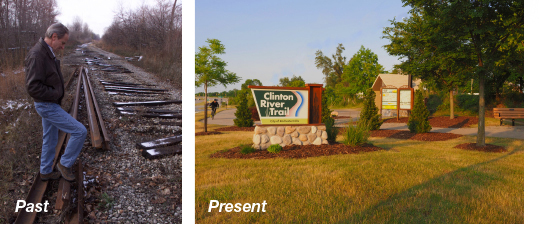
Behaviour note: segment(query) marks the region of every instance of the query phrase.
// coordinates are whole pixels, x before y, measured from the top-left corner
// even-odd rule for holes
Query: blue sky
[[[347,57],[347,62],[363,45],[378,55],[379,61],[387,71],[400,62],[397,57],[389,56],[382,46],[390,42],[381,38],[384,27],[390,26],[390,20],[395,18],[400,21],[408,15],[409,7],[405,8],[400,0],[357,1],[248,1],[199,0],[195,4],[195,40],[196,52],[200,46],[207,45],[206,40],[210,38],[219,39],[226,48],[226,54],[219,56],[228,63],[228,70],[237,73],[242,79],[240,83],[225,88],[221,85],[209,89],[209,91],[220,91],[238,88],[247,79],[260,79],[264,85],[277,85],[282,77],[302,76],[308,83],[323,83],[323,73],[315,67],[314,59],[316,50],[322,50],[325,55],[331,57],[340,42],[346,47],[343,56]],[[196,88],[196,92],[205,91],[201,88]]]

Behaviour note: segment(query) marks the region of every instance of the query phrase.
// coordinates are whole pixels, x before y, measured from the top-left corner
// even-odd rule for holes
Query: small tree
[[[380,114],[378,114],[378,109],[376,106],[375,102],[375,98],[376,96],[374,91],[370,88],[366,90],[363,107],[362,111],[360,115],[360,121],[363,122],[368,125],[369,130],[379,130],[383,122],[382,122]]]
[[[322,106],[322,121],[325,125],[328,138],[327,137],[328,142],[335,142],[339,131],[336,127],[334,127],[335,120],[333,119],[331,115],[331,111],[328,107],[328,99],[327,92],[325,89],[322,94],[321,104]]]
[[[238,105],[237,110],[235,113],[236,119],[234,119],[234,124],[239,127],[249,127],[253,126],[254,122],[252,118],[252,114],[248,107],[248,103],[247,105],[248,100],[246,99],[250,96],[248,94],[244,93],[241,99],[239,106]]]
[[[426,133],[430,131],[431,127],[428,120],[429,115],[429,111],[426,106],[424,102],[424,98],[422,93],[419,89],[415,92],[414,103],[413,108],[410,116],[408,122],[408,127],[411,132],[416,133]]]
[[[197,87],[204,86],[205,98],[205,104],[207,101],[207,96],[208,92],[206,88],[220,84],[224,85],[236,83],[241,80],[236,74],[224,69],[228,65],[216,55],[225,54],[225,47],[218,39],[209,39],[205,42],[209,43],[209,46],[199,47],[199,51],[195,54],[195,71],[196,77],[195,86]],[[204,132],[207,132],[207,106],[204,109]]]

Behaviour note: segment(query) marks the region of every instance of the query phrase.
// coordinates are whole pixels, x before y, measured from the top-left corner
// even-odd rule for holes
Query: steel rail
[[[88,71],[85,67],[84,69],[84,73],[88,82],[88,84],[92,99],[94,103],[95,111],[98,118],[99,124],[103,138],[104,142],[104,148],[108,150],[110,150],[110,138],[106,128],[105,125],[99,106],[92,87],[90,83],[90,79],[88,75]]]
[[[59,210],[63,210],[69,205],[71,197],[71,187],[70,183],[63,178],[60,178],[57,194],[57,198],[55,206],[55,209]],[[78,108],[80,100],[80,96],[81,88],[82,80],[81,82],[83,68],[80,67],[78,79],[74,98],[70,113],[73,118],[78,119]],[[66,145],[69,140],[71,134],[67,134],[65,141]],[[53,166],[56,165],[56,161]],[[59,158],[56,160],[59,161]],[[66,134],[62,132],[64,135]]]
[[[87,80],[89,80],[85,77],[84,73],[82,79],[84,87],[84,89],[86,104],[88,115],[88,122],[90,130],[90,136],[91,142],[93,147],[100,148],[102,148],[102,143],[103,141],[101,137],[96,116],[94,109],[94,105],[92,100],[90,91],[88,87],[89,82],[88,84]]]

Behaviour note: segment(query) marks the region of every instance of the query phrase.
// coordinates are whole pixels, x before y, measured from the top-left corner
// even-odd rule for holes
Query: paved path
[[[236,108],[233,109],[230,109],[219,112],[214,116],[214,119],[211,118],[211,112],[209,108],[208,113],[208,119],[207,123],[210,124],[214,124],[231,126],[235,125],[233,120],[237,117],[233,114],[236,112]],[[205,120],[203,119],[202,118],[201,122]]]
[[[486,126],[486,137],[512,138],[517,139],[524,139],[524,126],[513,126],[506,125],[502,126]],[[234,125],[235,113],[236,109],[230,109],[217,113],[214,119],[208,118],[208,124],[214,124],[232,126]],[[356,110],[346,109],[338,110],[339,116],[349,116],[352,118],[336,119],[336,125],[339,127],[344,127],[348,122],[356,120],[360,112]],[[463,135],[476,135],[478,128],[432,128],[431,132],[436,132],[451,133]],[[408,130],[406,123],[383,123],[380,129],[393,130]],[[254,123],[260,123],[259,121]]]

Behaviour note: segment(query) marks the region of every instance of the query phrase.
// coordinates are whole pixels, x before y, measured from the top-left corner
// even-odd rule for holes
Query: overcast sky
[[[323,73],[314,66],[315,52],[320,49],[327,56],[334,54],[339,43],[345,47],[344,55],[349,61],[362,45],[375,53],[386,70],[391,70],[395,64],[401,63],[397,57],[389,56],[382,46],[390,42],[381,38],[383,28],[390,26],[389,20],[396,18],[400,21],[407,16],[409,8],[404,8],[401,0],[357,1],[315,1],[311,0],[299,1],[278,0],[270,1],[239,1],[205,0],[195,2],[195,41],[196,49],[207,44],[206,39],[218,38],[226,48],[226,54],[220,56],[228,63],[228,69],[241,77],[243,82],[247,79],[260,79],[264,85],[276,85],[282,77],[300,76],[309,83],[323,83]],[[221,85],[217,87],[209,88],[209,91],[222,91],[240,87],[240,83],[225,88]],[[203,88],[197,88],[196,92],[203,91]]]
[[[156,2],[149,0],[76,0],[78,1],[70,0],[56,0],[60,15],[56,18],[65,25],[71,24],[76,16],[79,16],[83,21],[89,25],[89,27],[93,32],[102,36],[106,29],[112,22],[116,11],[120,10],[119,7],[122,2],[125,9],[136,9],[143,5],[154,6]]]

